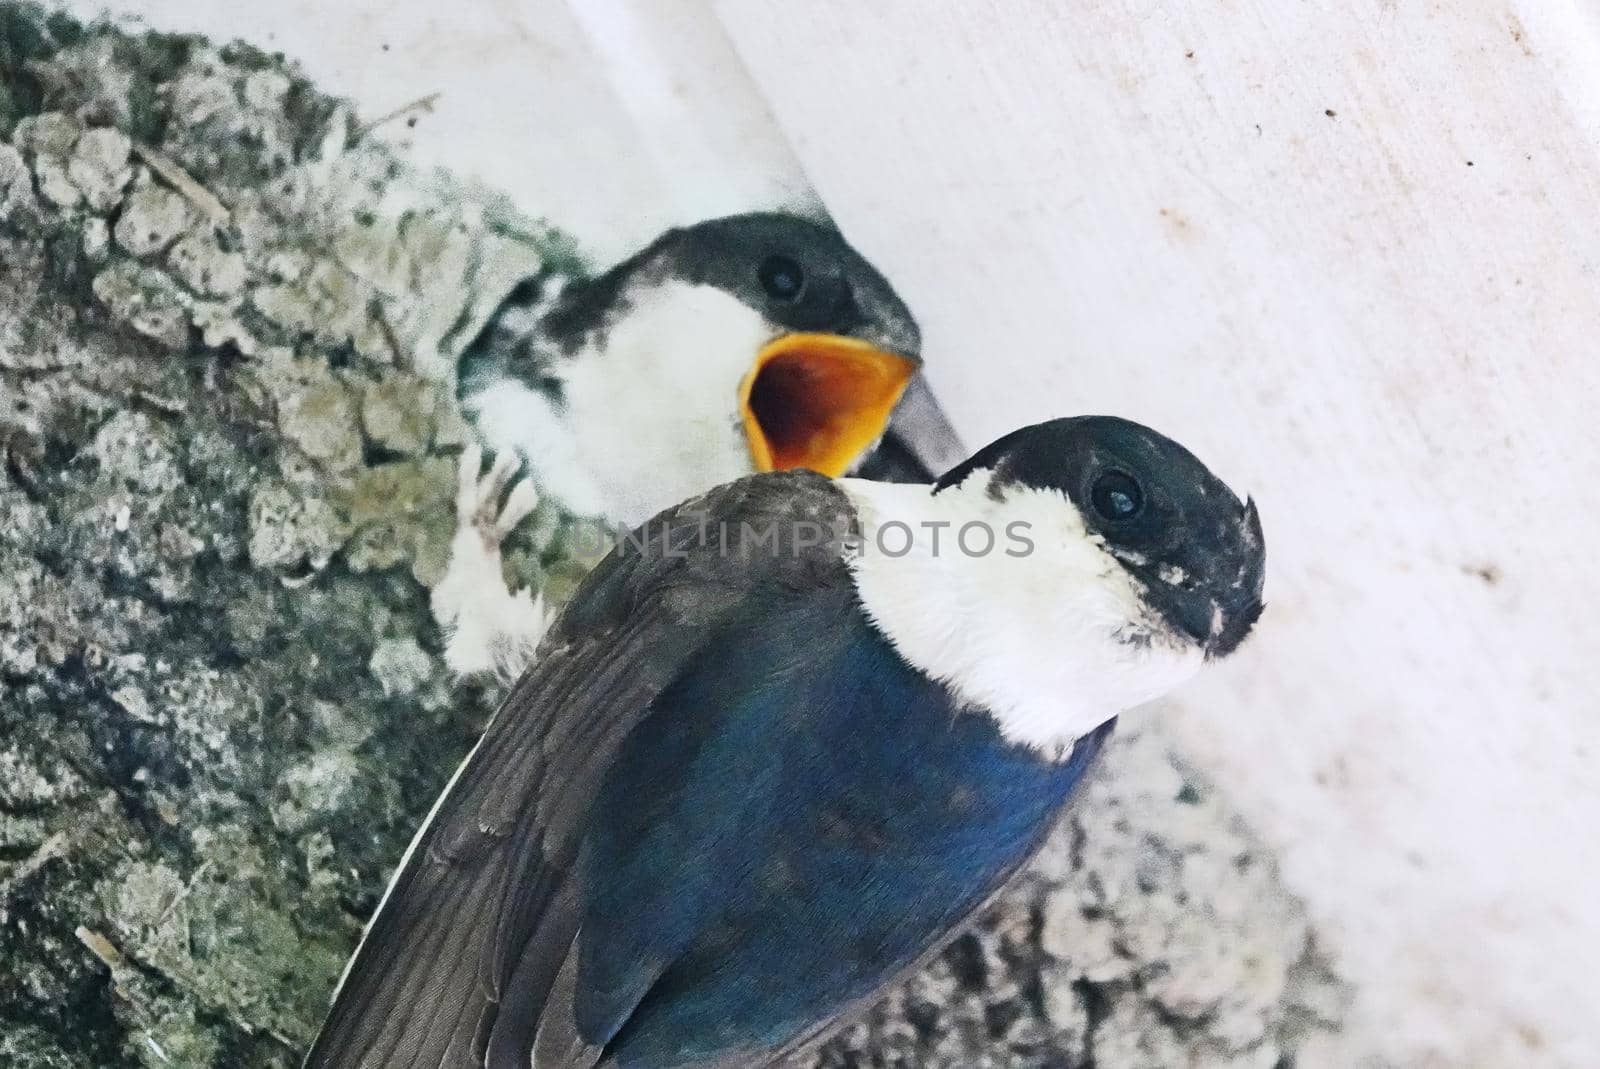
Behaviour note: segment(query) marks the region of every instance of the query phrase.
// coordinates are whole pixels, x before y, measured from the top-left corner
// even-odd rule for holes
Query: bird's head
[[[1194,455],[1178,443],[1142,425],[1116,417],[1090,416],[1054,420],[1025,428],[999,439],[941,478],[939,489],[962,484],[976,471],[983,471],[984,492],[998,499],[1029,491],[1059,497],[1075,514],[1074,534],[1095,546],[1127,576],[1150,617],[1164,625],[1165,638],[1196,646],[1210,659],[1232,653],[1244,639],[1263,610],[1265,548],[1260,519],[1253,501],[1242,501]]]
[[[853,568],[863,605],[907,659],[954,686],[970,703],[991,711],[1011,738],[1047,748],[1069,743],[1124,710],[1159,697],[1191,677],[1206,660],[1224,657],[1237,649],[1261,613],[1265,554],[1261,524],[1253,503],[1242,501],[1187,449],[1146,427],[1113,417],[1082,417],[1045,422],[1002,437],[947,473],[931,493],[852,480],[848,484],[868,535]],[[897,523],[887,551],[874,540]],[[930,533],[943,529],[942,546]]]
[[[920,366],[920,335],[913,317],[884,277],[829,226],[786,213],[750,213],[671,230],[600,278],[570,291],[545,319],[546,330],[556,338],[580,339],[623,310],[666,299],[667,291],[684,286],[732,298],[717,307],[749,321],[695,331],[688,339],[663,337],[657,359],[681,359],[699,364],[692,374],[730,369],[728,406],[740,420],[754,471],[808,468],[835,477],[849,471],[883,434],[899,400]],[[739,348],[738,352],[712,351],[718,346]]]

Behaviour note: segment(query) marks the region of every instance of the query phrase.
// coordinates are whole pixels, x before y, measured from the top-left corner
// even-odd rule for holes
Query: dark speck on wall
[[[1498,585],[1504,576],[1501,570],[1496,564],[1490,562],[1463,564],[1462,569],[1463,573],[1477,578],[1490,587]]]
[[[1535,54],[1526,39],[1526,34],[1519,20],[1512,14],[1511,19],[1510,34],[1513,41],[1518,45],[1525,56],[1531,57]]]
[[[1325,109],[1325,115],[1330,118],[1337,118],[1337,113],[1333,108]]]

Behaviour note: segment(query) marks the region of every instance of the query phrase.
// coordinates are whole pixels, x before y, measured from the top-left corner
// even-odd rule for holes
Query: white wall
[[[846,230],[894,279],[924,323],[934,382],[974,444],[1031,419],[1087,410],[1123,413],[1170,431],[1259,499],[1271,548],[1270,607],[1257,641],[1186,697],[1174,718],[1192,751],[1285,854],[1290,880],[1312,903],[1348,971],[1362,982],[1364,1024],[1338,1065],[1375,1050],[1404,1066],[1600,1066],[1600,692],[1590,672],[1600,648],[1600,453],[1594,433],[1600,390],[1600,11],[1575,1],[1237,0],[1054,2],[1047,0],[719,0],[594,0],[532,3],[347,0],[334,10],[303,0],[268,7],[199,0],[127,0],[160,25],[254,38],[304,58],[312,74],[377,114],[438,88],[439,108],[412,133],[418,155],[482,177],[615,255],[672,219],[804,198],[790,146]]]
[[[923,318],[939,385],[974,438],[1060,411],[1115,410],[1168,429],[1258,495],[1270,544],[1270,607],[1258,643],[1187,701],[1179,722],[1190,745],[1286,853],[1291,881],[1315,903],[1388,1042],[1409,1064],[1430,1048],[1448,1065],[1600,1064],[1600,833],[1599,617],[1600,453],[1593,427],[1600,395],[1600,173],[1592,99],[1600,75],[1593,22],[1553,4],[1315,3],[814,3],[799,11],[731,0],[720,9],[834,213],[872,249]],[[828,79],[804,79],[769,56],[827,57]]]
[[[941,391],[975,439],[1057,411],[1113,410],[1170,430],[1258,496],[1270,547],[1269,609],[1259,642],[1188,700],[1178,721],[1189,744],[1270,836],[1285,847],[1291,881],[1315,904],[1350,971],[1364,983],[1375,1032],[1409,1065],[1431,1050],[1447,1065],[1600,1064],[1600,799],[1599,572],[1600,500],[1600,169],[1593,97],[1600,80],[1594,20],[1563,4],[1198,2],[812,3],[801,9],[731,0],[718,7],[836,216],[874,252],[923,319]],[[827,63],[827,79],[804,78],[784,55]]]

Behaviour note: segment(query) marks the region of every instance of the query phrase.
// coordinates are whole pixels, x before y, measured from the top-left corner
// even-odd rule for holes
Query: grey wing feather
[[[305,1064],[308,1069],[454,1069],[528,1065],[541,1020],[549,1017],[551,1043],[571,1016],[571,993],[556,990],[577,931],[580,890],[567,878],[583,837],[589,804],[618,746],[660,692],[699,653],[704,638],[755,588],[772,582],[789,589],[840,581],[844,566],[830,546],[743,559],[721,552],[707,525],[854,521],[846,497],[821,475],[793,472],[745,478],[664,513],[643,528],[642,542],[615,550],[589,575],[543,645],[535,666],[518,682],[412,845],[342,983],[326,1022]],[[582,1069],[600,1055],[579,1045],[543,1069]]]

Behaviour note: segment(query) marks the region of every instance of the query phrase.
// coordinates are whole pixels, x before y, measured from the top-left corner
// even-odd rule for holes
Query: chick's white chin
[[[1144,604],[1141,585],[1106,551],[1100,539],[1087,530],[1076,507],[1061,493],[1018,486],[1006,488],[999,500],[987,492],[991,472],[979,468],[961,484],[932,495],[930,487],[841,480],[862,521],[866,544],[850,564],[858,594],[869,617],[909,663],[948,685],[966,702],[993,715],[1007,739],[1063,755],[1072,743],[1115,715],[1168,693],[1199,671],[1204,655],[1195,642],[1177,633]],[[973,522],[983,525],[970,531],[963,549],[959,532]],[[994,547],[980,554],[990,531]]]
[[[498,382],[470,400],[468,408],[486,442],[495,449],[514,449],[524,457],[542,490],[559,498],[570,511],[631,525],[644,522],[664,508],[754,471],[740,413],[738,390],[760,350],[776,332],[756,311],[719,289],[676,281],[640,283],[622,296],[629,303],[607,328],[590,333],[583,348],[556,366],[562,401],[555,403],[515,381]]]

